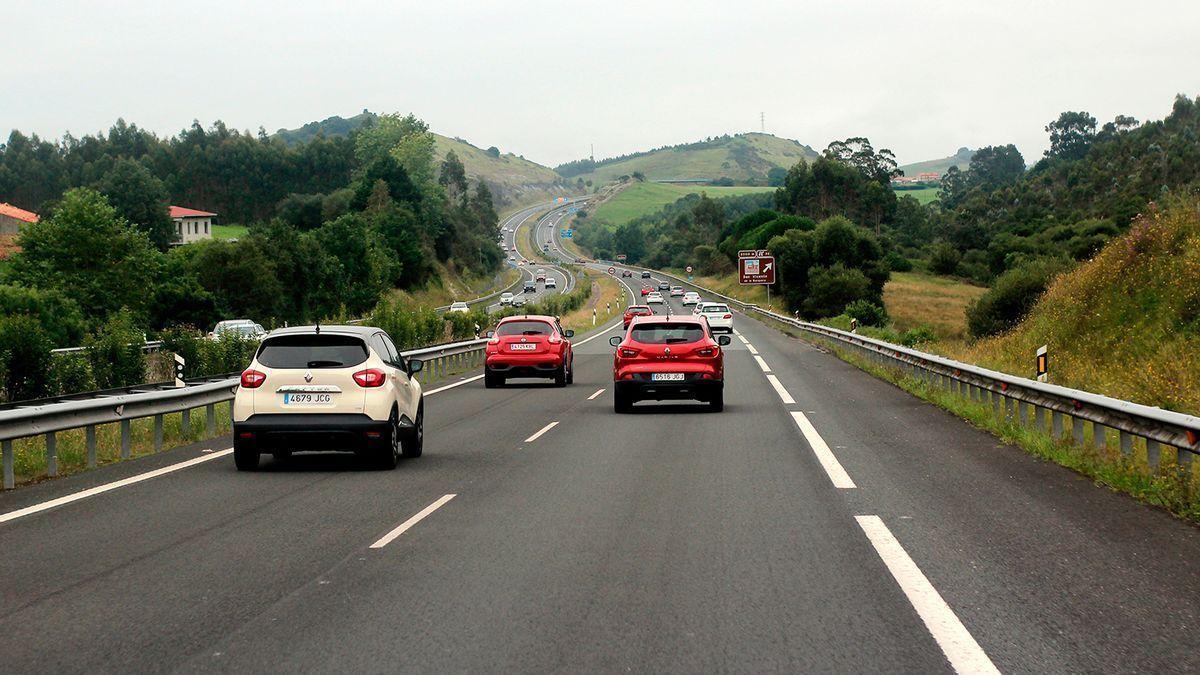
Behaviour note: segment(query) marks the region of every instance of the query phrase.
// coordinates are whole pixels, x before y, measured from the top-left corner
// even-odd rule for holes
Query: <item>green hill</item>
[[[583,160],[555,167],[558,172],[573,181],[579,178],[601,184],[616,181],[620,176],[641,172],[648,181],[680,181],[684,180],[715,181],[726,177],[739,184],[767,184],[767,172],[774,167],[789,168],[801,160],[815,159],[819,154],[810,147],[793,140],[762,133],[746,133],[656,149],[599,161]]]
[[[956,165],[961,170],[966,171],[975,151],[962,146],[954,155],[943,158],[923,161],[905,165],[898,167],[904,172],[905,176],[916,176],[921,173],[928,172],[935,172],[940,175],[946,173],[950,166]]]
[[[566,196],[572,192],[565,180],[551,169],[513,154],[482,149],[461,138],[453,138],[434,133],[436,156],[441,160],[451,149],[459,156],[469,177],[483,180],[491,188],[498,210],[507,210],[560,196]],[[297,129],[280,129],[274,135],[291,144],[307,142],[319,134],[327,136],[345,136],[377,116],[365,110],[358,115],[348,118],[334,116],[318,122],[310,122]]]
[[[728,187],[636,182],[605,201],[596,209],[594,218],[612,225],[622,225],[636,218],[654,213],[685,196],[692,194],[706,193],[712,199],[762,192],[771,192],[776,188],[749,186],[736,186]]]

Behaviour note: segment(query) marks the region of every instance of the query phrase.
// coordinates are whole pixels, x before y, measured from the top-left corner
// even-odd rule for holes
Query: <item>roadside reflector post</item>
[[[180,354],[176,353],[174,356],[174,367],[175,387],[182,387],[186,386],[184,379],[184,375],[185,359]]]
[[[1046,382],[1048,379],[1048,345],[1043,345],[1036,351],[1036,379],[1040,382]]]

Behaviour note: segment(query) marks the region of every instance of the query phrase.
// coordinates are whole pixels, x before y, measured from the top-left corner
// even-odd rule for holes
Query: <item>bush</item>
[[[934,274],[951,275],[957,273],[959,264],[962,257],[959,251],[949,244],[943,242],[939,242],[933,246],[929,263],[930,269]]]
[[[257,350],[260,341],[238,335],[226,333],[216,340],[206,339],[198,330],[187,328],[172,328],[162,333],[163,349],[183,357],[185,362],[184,373],[186,378],[207,377],[240,371],[246,368]]]
[[[23,315],[0,318],[0,374],[7,400],[12,401],[42,398],[48,394],[48,376],[51,360],[51,341],[38,319]]]
[[[90,361],[86,352],[73,352],[59,355],[53,357],[51,362],[49,380],[49,395],[63,395],[96,390],[97,388]]]
[[[885,261],[891,271],[902,272],[907,272],[913,270],[913,263],[896,251],[891,251],[885,255]]]
[[[131,313],[127,310],[122,310],[113,315],[96,333],[87,337],[84,344],[97,387],[103,389],[142,384],[145,378],[146,361],[143,349],[145,338],[144,333],[135,326]]]
[[[900,339],[900,343],[905,346],[912,347],[916,347],[922,344],[931,343],[937,341],[937,336],[931,328],[925,325],[921,325],[910,329],[901,334]]]
[[[860,299],[847,304],[843,313],[852,318],[858,321],[860,325],[880,327],[884,326],[887,322],[887,315],[884,308],[869,301],[864,299]]]
[[[1067,265],[1063,260],[1052,258],[1042,258],[1027,262],[998,276],[991,289],[970,304],[966,312],[969,333],[974,337],[985,337],[999,334],[1018,324],[1029,312],[1055,276],[1066,269]]]
[[[810,270],[807,297],[803,300],[802,311],[806,317],[815,318],[840,315],[850,302],[870,298],[870,282],[862,271],[845,267],[840,262],[830,267],[815,267]]]

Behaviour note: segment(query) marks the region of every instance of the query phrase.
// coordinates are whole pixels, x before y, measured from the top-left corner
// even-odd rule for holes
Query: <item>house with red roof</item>
[[[219,214],[179,206],[171,205],[169,209],[169,213],[176,226],[179,245],[212,238],[212,221]]]
[[[24,210],[10,204],[0,202],[0,259],[6,258],[13,253],[19,251],[19,247],[16,246],[15,241],[22,227],[40,221],[38,214]]]

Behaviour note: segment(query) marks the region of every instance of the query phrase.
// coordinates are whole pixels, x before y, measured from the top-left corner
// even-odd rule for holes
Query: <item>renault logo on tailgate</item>
[[[312,371],[306,371],[303,377],[306,382],[310,382],[313,380],[313,376],[311,372]]]

